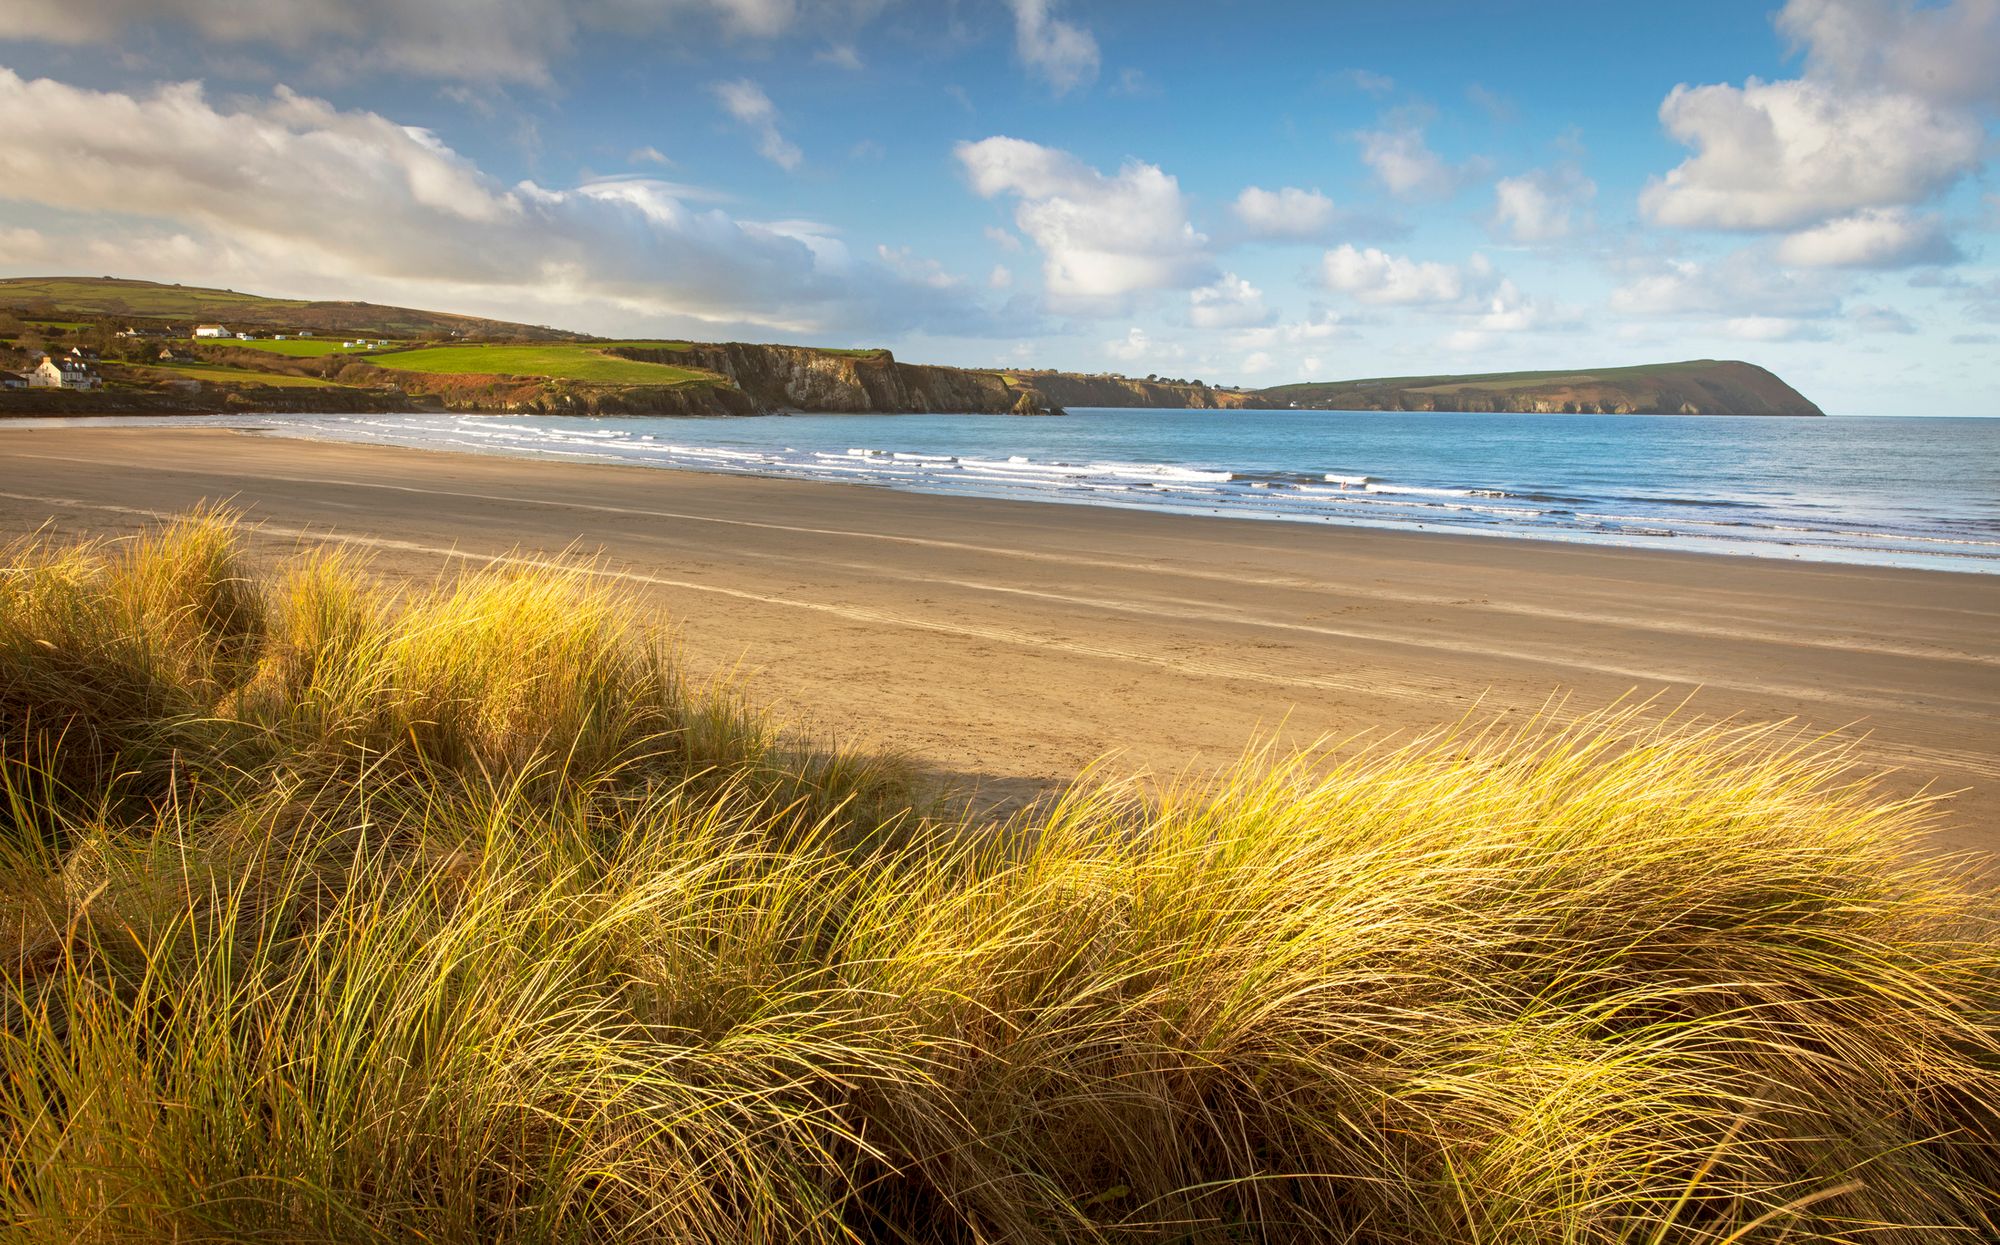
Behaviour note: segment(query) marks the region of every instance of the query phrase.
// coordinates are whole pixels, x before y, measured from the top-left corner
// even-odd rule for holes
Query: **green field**
[[[669,386],[714,383],[718,378],[711,372],[668,365],[627,360],[605,354],[600,347],[575,344],[497,345],[466,345],[431,347],[374,356],[369,361],[380,367],[439,374],[535,376],[602,383]]]
[[[290,339],[285,341],[263,340],[240,341],[234,340],[223,343],[237,348],[247,348],[290,357],[315,358],[338,354],[364,354],[366,350],[346,348],[341,345],[340,340],[318,339]]]
[[[331,382],[312,377],[221,366],[146,366],[132,369],[150,378],[177,379],[195,379],[219,383],[263,385],[288,388],[315,388],[338,387]]]

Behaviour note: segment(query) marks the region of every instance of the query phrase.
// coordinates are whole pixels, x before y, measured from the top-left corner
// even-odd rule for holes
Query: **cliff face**
[[[1264,391],[1265,396],[1302,407],[1322,409],[1463,412],[1797,416],[1823,416],[1817,406],[1768,370],[1742,361],[1697,360],[1680,363],[1565,373],[1517,373],[1468,376],[1407,377],[1284,386]]]
[[[634,360],[704,368],[724,376],[762,409],[855,413],[1044,413],[1074,406],[1189,408],[1218,408],[1279,405],[1255,394],[1117,378],[1046,372],[1009,373],[897,362],[889,351],[831,352],[803,347],[730,343],[679,348],[619,347],[610,352]]]
[[[1182,409],[1225,409],[1262,408],[1283,405],[1256,393],[1188,385],[1167,384],[1124,378],[1055,373],[1033,373],[1024,377],[1054,402],[1064,406],[1093,407],[1133,407]]]
[[[939,412],[1002,413],[1014,410],[1025,388],[1011,386],[1000,375],[952,368],[901,364],[888,352],[831,352],[803,347],[730,343],[677,348],[617,347],[610,352],[633,360],[707,369],[725,378],[758,409],[842,413],[928,413]]]

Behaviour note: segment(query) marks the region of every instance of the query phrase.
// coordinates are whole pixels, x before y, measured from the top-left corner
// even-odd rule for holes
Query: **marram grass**
[[[690,686],[632,609],[583,572],[485,574],[397,594],[339,555],[309,553],[267,579],[245,574],[229,517],[199,513],[139,543],[70,546],[39,537],[6,551],[0,589],[0,1219],[21,1241],[1490,1242],[1982,1241],[2000,1232],[2000,955],[1987,894],[1958,866],[1912,851],[1929,814],[1852,778],[1841,755],[1773,728],[1658,726],[1626,714],[1508,732],[1462,728],[1353,759],[1255,757],[1223,780],[1152,789],[1096,777],[1006,827],[974,827],[914,806],[910,776],[893,761],[806,751],[718,692]]]

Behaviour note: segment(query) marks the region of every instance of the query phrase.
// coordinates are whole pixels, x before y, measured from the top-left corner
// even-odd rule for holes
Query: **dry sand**
[[[901,748],[1002,798],[1020,797],[1107,753],[1156,773],[1224,762],[1275,729],[1296,740],[1431,727],[1473,712],[1521,717],[1564,695],[1568,713],[1654,695],[1704,714],[1791,719],[1848,737],[1902,789],[1955,791],[1939,846],[2000,850],[2000,576],[1863,568],[905,494],[855,486],[306,442],[205,429],[0,428],[0,533],[18,535],[52,520],[66,533],[122,533],[205,499],[233,501],[264,525],[258,549],[275,555],[307,536],[339,536],[371,551],[384,572],[428,574],[451,561],[575,549],[594,553],[666,611],[698,669],[742,668],[756,697],[823,735]]]

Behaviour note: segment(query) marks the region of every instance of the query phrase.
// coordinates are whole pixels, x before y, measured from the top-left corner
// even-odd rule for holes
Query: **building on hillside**
[[[27,377],[8,371],[0,370],[0,389],[18,389],[28,387],[29,381]]]
[[[191,362],[194,360],[189,356],[176,351],[170,347],[163,347],[159,352],[157,357],[160,362],[169,364]]]
[[[88,364],[79,359],[44,355],[28,378],[28,387],[87,390],[97,388],[101,383],[101,378]]]
[[[301,330],[296,335],[300,338],[310,338],[315,336],[314,332],[310,330]]]
[[[99,361],[99,354],[94,350],[80,346],[72,346],[68,353],[71,358],[87,363],[93,364]]]
[[[224,325],[218,324],[203,324],[195,327],[192,336],[196,338],[222,338],[231,335]]]
[[[246,341],[253,340],[253,334],[247,332],[239,331],[234,335],[237,339]]]

